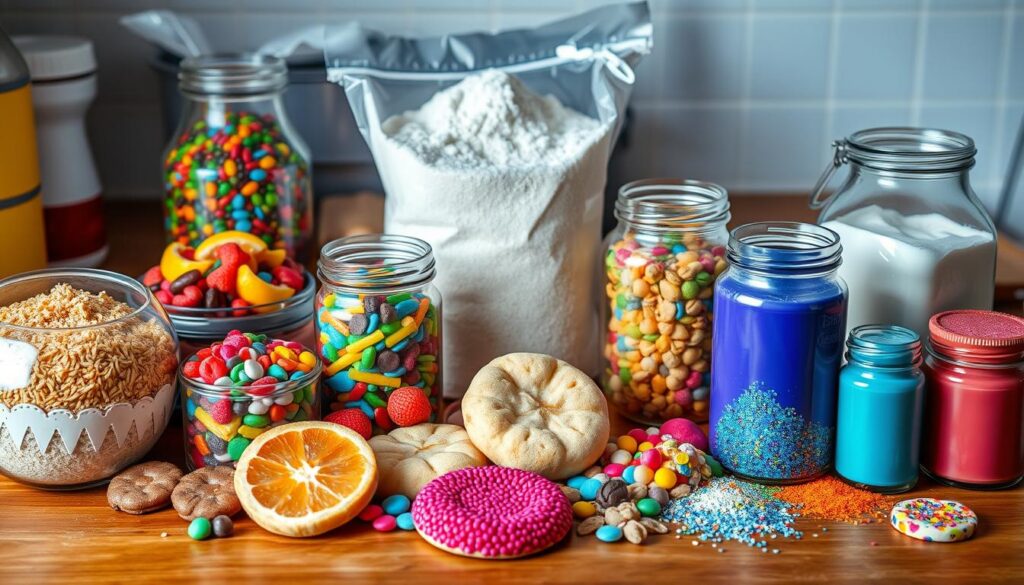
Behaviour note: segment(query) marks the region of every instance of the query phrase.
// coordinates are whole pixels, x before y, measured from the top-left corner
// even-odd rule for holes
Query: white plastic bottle
[[[96,62],[91,41],[85,38],[65,36],[18,36],[13,39],[28,64],[33,84],[32,96],[36,119],[48,258],[50,265],[92,267],[103,263],[108,251],[101,198],[102,190],[86,134],[85,115],[96,95]]]

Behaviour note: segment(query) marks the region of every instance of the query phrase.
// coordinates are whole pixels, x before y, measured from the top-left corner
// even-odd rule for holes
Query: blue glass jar
[[[886,493],[898,493],[911,489],[917,483],[924,379],[920,367],[922,360],[922,346],[919,336],[913,330],[893,325],[865,325],[853,329],[847,342],[847,363],[840,372],[835,469],[842,478],[858,487]]]
[[[714,296],[715,324],[713,331],[710,432],[711,450],[724,466],[738,476],[763,483],[782,484],[811,480],[825,473],[832,464],[838,377],[841,363],[847,303],[847,285],[836,275],[842,253],[838,234],[826,228],[803,223],[769,222],[743,225],[732,231],[727,254],[729,266],[717,282]]]

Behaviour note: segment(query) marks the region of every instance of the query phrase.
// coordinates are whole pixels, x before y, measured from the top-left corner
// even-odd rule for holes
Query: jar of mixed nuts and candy
[[[602,383],[609,401],[626,417],[653,425],[678,416],[700,421],[707,420],[709,404],[714,280],[726,268],[725,245],[728,239],[729,204],[726,191],[718,185],[699,181],[668,179],[646,179],[627,184],[620,189],[614,212],[619,224],[606,238],[607,250],[605,261],[607,303],[602,306],[608,331],[603,353],[606,365]]]

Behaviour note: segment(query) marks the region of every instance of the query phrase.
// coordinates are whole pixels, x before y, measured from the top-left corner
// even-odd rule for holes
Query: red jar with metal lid
[[[955,310],[935,314],[929,322],[930,338],[925,361],[926,389],[922,467],[926,473],[939,481],[960,487],[979,489],[999,489],[1016,485],[1024,476],[1024,318],[997,312],[974,310]]]

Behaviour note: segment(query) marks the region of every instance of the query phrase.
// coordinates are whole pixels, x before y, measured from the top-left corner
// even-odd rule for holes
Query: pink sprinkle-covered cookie
[[[461,469],[448,473],[431,481],[419,492],[412,506],[414,525],[423,538],[438,548],[458,555],[496,559],[518,558],[545,550],[565,537],[572,527],[572,512],[569,502],[556,484],[537,474],[517,469],[494,466]]]

